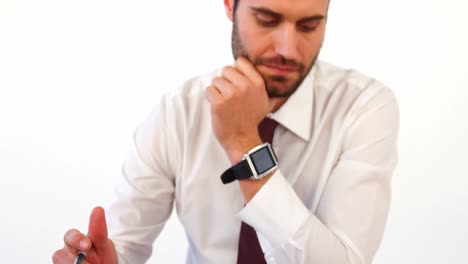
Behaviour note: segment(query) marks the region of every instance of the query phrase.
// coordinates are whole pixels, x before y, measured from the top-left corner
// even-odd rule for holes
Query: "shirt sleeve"
[[[357,109],[353,109],[353,115],[346,122],[342,149],[339,159],[329,176],[316,210],[312,212],[297,195],[282,173],[279,169],[242,210],[239,215],[242,220],[256,229],[267,263],[314,263],[318,264],[371,263],[382,239],[390,204],[390,191],[391,177],[397,162],[397,140],[399,117],[397,104],[392,93],[387,89],[383,89],[377,95]]]
[[[170,137],[171,133],[170,126],[165,125],[168,114],[168,104],[163,99],[143,124],[138,127],[135,131],[130,152],[126,161],[122,167],[122,181],[117,187],[115,193],[116,198],[107,210],[109,225],[109,235],[115,245],[119,258],[119,263],[145,263],[151,255],[153,242],[159,234],[170,215],[173,207],[174,189],[173,165],[171,161],[176,160],[170,155],[175,155],[174,151],[168,152],[168,145],[172,142]]]

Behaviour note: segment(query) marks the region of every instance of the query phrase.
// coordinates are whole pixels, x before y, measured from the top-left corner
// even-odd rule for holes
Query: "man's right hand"
[[[118,262],[117,254],[113,242],[108,237],[107,227],[104,210],[100,206],[93,209],[90,217],[88,229],[88,236],[75,229],[68,230],[64,237],[65,246],[61,249],[56,251],[52,256],[54,264],[73,264],[79,251],[86,252],[86,258],[83,264],[117,264]]]

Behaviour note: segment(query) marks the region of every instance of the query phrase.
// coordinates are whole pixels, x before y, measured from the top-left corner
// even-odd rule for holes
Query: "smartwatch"
[[[238,163],[227,170],[221,175],[221,179],[224,185],[225,184],[232,182],[236,180],[249,179],[253,179],[258,180],[268,175],[272,172],[278,167],[278,163],[277,158],[272,148],[271,144],[265,143],[255,147],[242,156],[242,160]]]

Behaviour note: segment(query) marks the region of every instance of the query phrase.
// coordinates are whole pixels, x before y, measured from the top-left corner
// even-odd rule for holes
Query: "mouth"
[[[274,74],[285,75],[287,75],[298,72],[299,69],[296,67],[284,65],[270,64],[261,64],[260,66],[266,69]]]

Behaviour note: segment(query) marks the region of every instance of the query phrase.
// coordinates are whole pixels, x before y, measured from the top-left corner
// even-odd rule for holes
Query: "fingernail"
[[[83,250],[86,250],[88,248],[89,244],[89,243],[86,239],[82,239],[84,240],[81,240],[79,246],[80,244],[80,248]]]

